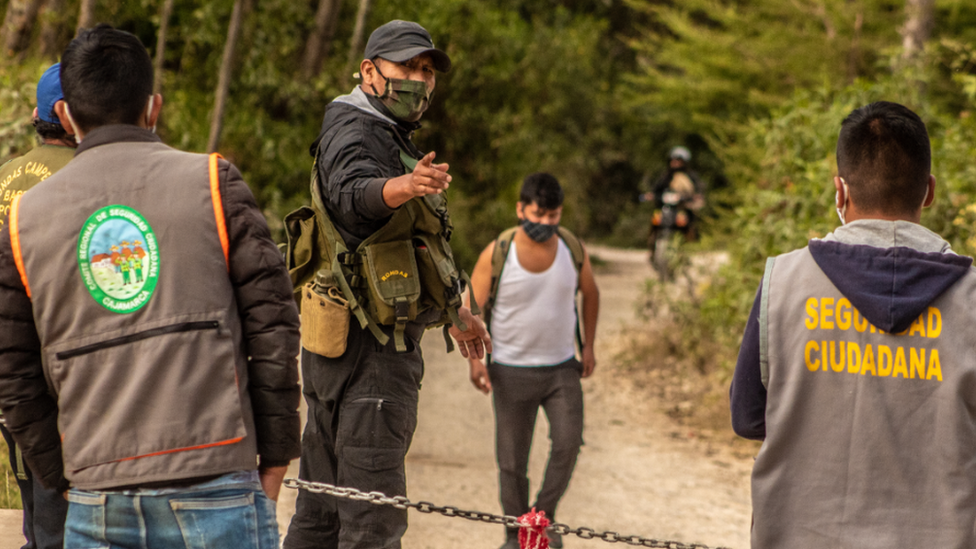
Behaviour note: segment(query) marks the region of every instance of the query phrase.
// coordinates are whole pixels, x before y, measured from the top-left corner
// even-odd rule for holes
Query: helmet
[[[689,162],[691,159],[691,155],[690,151],[686,148],[682,146],[678,146],[671,149],[669,153],[669,159],[679,159],[685,162]]]

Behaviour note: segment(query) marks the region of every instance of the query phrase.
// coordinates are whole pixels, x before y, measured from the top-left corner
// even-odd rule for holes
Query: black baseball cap
[[[451,68],[451,61],[448,55],[435,47],[429,33],[417,23],[399,20],[393,20],[375,29],[370,36],[366,46],[365,58],[371,60],[377,57],[398,63],[404,62],[424,53],[430,53],[435,69],[441,72],[448,72]]]

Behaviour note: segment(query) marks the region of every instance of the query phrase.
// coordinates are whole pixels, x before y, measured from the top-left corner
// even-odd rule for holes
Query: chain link
[[[363,492],[353,488],[339,487],[330,484],[306,481],[300,479],[290,478],[284,480],[284,486],[293,489],[302,489],[312,492],[361,501],[366,501],[378,505],[390,505],[399,509],[413,509],[426,514],[436,513],[449,517],[458,517],[473,521],[503,525],[510,528],[520,528],[526,526],[519,522],[517,517],[505,515],[496,515],[484,512],[463,510],[452,506],[438,506],[429,502],[412,502],[404,496],[388,496],[380,492]],[[583,539],[597,539],[610,543],[620,542],[633,546],[667,549],[710,549],[705,545],[693,543],[687,544],[675,541],[660,540],[645,538],[635,535],[622,535],[611,531],[599,532],[587,527],[573,528],[563,523],[554,523],[547,528],[560,535],[574,535]]]

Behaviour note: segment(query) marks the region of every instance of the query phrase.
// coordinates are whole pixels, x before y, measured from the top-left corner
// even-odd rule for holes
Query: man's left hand
[[[259,476],[262,487],[267,497],[273,501],[277,502],[283,480],[288,468],[287,466],[278,466],[276,467],[263,467],[259,468]]]
[[[586,378],[593,374],[596,364],[595,354],[592,345],[588,345],[583,349],[582,356],[583,371],[581,375],[582,378]]]
[[[459,307],[458,314],[460,318],[467,326],[467,330],[462,331],[456,326],[452,326],[448,329],[450,334],[456,341],[461,355],[466,358],[476,358],[480,359],[484,357],[486,352],[491,353],[491,339],[484,325],[480,319],[471,313],[469,307]]]

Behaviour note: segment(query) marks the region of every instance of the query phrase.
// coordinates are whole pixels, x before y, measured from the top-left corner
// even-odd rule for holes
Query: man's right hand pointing
[[[436,156],[436,152],[430,152],[419,161],[411,173],[388,180],[383,189],[383,200],[391,208],[396,208],[413,198],[433,194],[439,194],[448,188],[452,178],[448,173],[449,165],[432,163]]]

